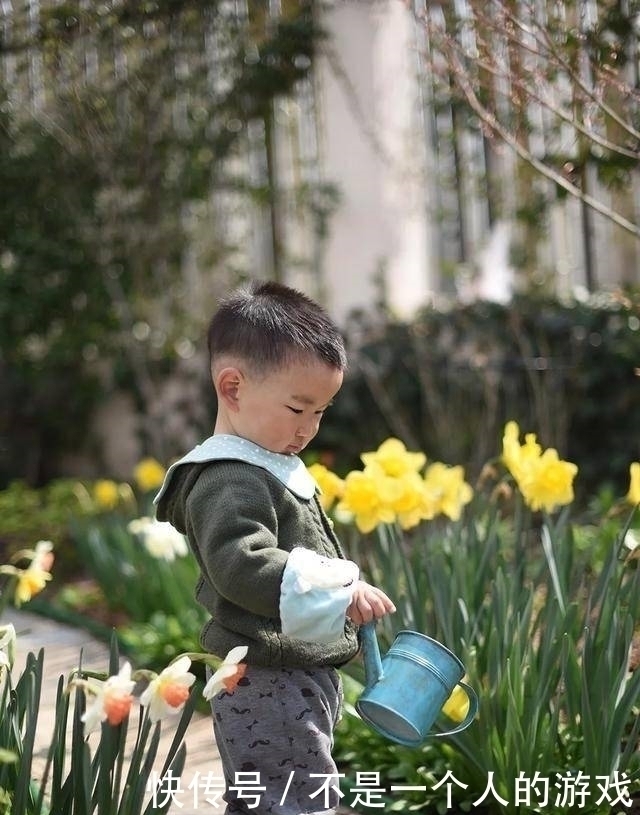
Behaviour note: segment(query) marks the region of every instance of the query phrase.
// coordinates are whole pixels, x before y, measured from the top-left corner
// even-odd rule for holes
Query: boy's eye
[[[291,406],[287,406],[289,410],[298,415],[303,413],[303,411],[302,409],[298,409]]]

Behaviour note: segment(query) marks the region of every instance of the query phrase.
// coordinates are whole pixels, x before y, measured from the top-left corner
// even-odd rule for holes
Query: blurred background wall
[[[355,367],[386,419],[372,435],[393,431],[423,442],[421,427],[434,423],[433,407],[394,427],[384,367],[358,351],[399,324],[486,302],[505,308],[490,315],[503,328],[518,320],[514,297],[550,298],[566,309],[585,302],[624,312],[625,329],[637,337],[636,301],[628,294],[638,289],[638,8],[583,0],[560,3],[405,3],[395,0],[300,2],[154,0],[148,3],[39,0],[1,0],[0,16],[0,478],[2,484],[19,477],[36,484],[61,474],[125,474],[147,452],[167,461],[209,432],[213,410],[202,343],[207,321],[221,294],[248,277],[269,277],[297,286],[326,304],[348,334]],[[548,338],[541,343],[514,330],[503,339],[521,370],[576,369],[574,359],[554,361]],[[496,356],[476,327],[445,352],[475,370]],[[575,325],[569,340],[597,349],[600,332]],[[570,421],[547,422],[548,442],[565,443]],[[630,352],[620,388],[637,389],[635,350]],[[430,380],[424,348],[411,381]],[[523,405],[540,405],[529,385],[524,388]],[[324,445],[341,443],[335,427]]]

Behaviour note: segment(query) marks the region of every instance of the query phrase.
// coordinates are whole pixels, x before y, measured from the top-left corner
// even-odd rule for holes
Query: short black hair
[[[209,325],[207,339],[211,365],[218,358],[226,354],[240,358],[247,363],[255,374],[266,374],[294,360],[311,356],[338,370],[345,370],[347,363],[344,341],[339,330],[322,306],[299,291],[274,281],[254,281],[248,285],[238,289],[222,300]]]

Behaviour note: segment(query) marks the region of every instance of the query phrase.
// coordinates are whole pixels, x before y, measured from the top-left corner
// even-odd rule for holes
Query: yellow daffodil
[[[143,706],[148,707],[150,721],[154,723],[181,710],[189,696],[189,690],[196,678],[194,674],[190,673],[191,659],[186,655],[179,658],[168,666],[156,677],[152,680],[140,697],[140,702]]]
[[[308,470],[319,486],[320,490],[319,500],[325,511],[329,511],[337,499],[341,498],[344,492],[344,481],[324,465],[320,463],[314,463],[308,467]]]
[[[459,520],[464,506],[470,502],[473,496],[473,491],[471,487],[464,479],[464,468],[460,466],[449,466],[440,462],[435,462],[427,468],[424,479],[426,492],[430,499],[430,512],[435,508],[435,513],[426,517],[432,517],[436,514],[442,514],[455,521]]]
[[[15,589],[14,600],[16,607],[20,607],[24,603],[28,602],[36,595],[42,591],[51,578],[51,574],[30,568],[20,571],[17,577],[17,583]]]
[[[133,473],[134,479],[137,485],[141,491],[147,492],[160,487],[163,482],[166,472],[165,468],[154,458],[148,457],[140,461],[136,466]]]
[[[424,465],[427,457],[421,452],[414,453],[407,450],[403,442],[395,438],[389,438],[382,443],[375,452],[366,452],[360,456],[366,468],[370,464],[375,463],[383,469],[386,475],[393,477],[399,477],[407,473],[419,471]]]
[[[395,480],[396,484],[397,494],[391,505],[397,516],[398,522],[403,529],[409,529],[417,525],[424,518],[424,483],[418,472],[407,472]]]
[[[112,510],[118,505],[120,497],[120,491],[117,483],[112,480],[106,479],[101,479],[95,482],[93,489],[93,498],[96,504],[100,509],[107,510]]]
[[[524,445],[520,446],[518,438],[519,428],[515,422],[508,422],[505,428],[503,443],[503,461],[514,478],[526,504],[534,511],[541,510],[552,512],[558,507],[571,503],[574,498],[573,481],[579,469],[575,464],[560,459],[556,450],[550,447],[543,452],[536,440],[535,434],[526,434]]]
[[[216,672],[211,677],[206,684],[203,690],[203,695],[205,699],[209,701],[217,694],[224,690],[228,693],[232,693],[246,672],[246,664],[241,662],[246,656],[248,651],[248,646],[238,646],[231,649]]]
[[[17,578],[14,595],[14,602],[17,607],[29,601],[34,596],[43,590],[47,582],[53,578],[50,572],[54,557],[52,550],[54,545],[49,541],[39,541],[31,554],[32,558],[27,568],[23,569],[15,569],[13,573]]]
[[[503,434],[503,443],[502,460],[509,471],[512,472],[512,467],[517,466],[520,454],[520,446],[519,437],[520,433],[518,425],[515,421],[509,421],[505,426]]]
[[[519,439],[520,431],[517,422],[511,421],[506,424],[504,432],[502,460],[518,484],[530,467],[542,454],[542,448],[537,442],[535,433],[526,434],[524,444],[520,445]]]
[[[469,697],[465,690],[458,684],[454,689],[442,708],[442,712],[450,719],[454,722],[459,723],[465,719],[469,711],[470,704]]]
[[[100,727],[101,722],[105,721],[114,726],[120,724],[129,714],[133,701],[133,691],[135,683],[131,678],[131,664],[126,662],[117,675],[111,676],[104,681],[95,679],[77,679],[73,681],[73,685],[82,689],[88,694],[94,697],[82,716],[82,720],[85,724],[87,733],[91,733]]]
[[[377,463],[372,463],[362,471],[352,471],[345,477],[343,498],[337,506],[338,511],[348,513],[352,515],[359,530],[364,533],[368,533],[381,523],[391,523],[395,521],[396,515],[392,505],[394,500],[398,497],[400,491],[396,479],[389,478]]]
[[[578,469],[575,464],[559,459],[556,449],[548,448],[523,477],[519,484],[525,501],[532,510],[536,511],[542,509],[548,512],[553,512],[557,507],[567,505],[574,500],[573,481]]]
[[[626,499],[630,504],[635,505],[640,504],[640,462],[635,462],[630,465],[630,484]]]

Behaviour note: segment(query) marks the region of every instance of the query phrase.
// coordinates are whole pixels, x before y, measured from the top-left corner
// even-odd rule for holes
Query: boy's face
[[[258,378],[242,373],[238,386],[234,409],[226,414],[233,432],[273,452],[285,454],[299,454],[317,434],[323,413],[341,386],[344,373],[313,358],[306,361],[294,362],[263,377]]]

